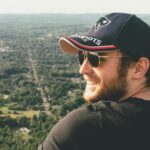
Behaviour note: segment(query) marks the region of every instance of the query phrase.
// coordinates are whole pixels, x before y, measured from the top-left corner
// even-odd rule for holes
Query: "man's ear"
[[[144,76],[145,76],[145,75],[148,70],[150,66],[150,64],[149,59],[145,57],[141,57],[135,65],[134,68],[133,77],[134,79],[138,79]]]

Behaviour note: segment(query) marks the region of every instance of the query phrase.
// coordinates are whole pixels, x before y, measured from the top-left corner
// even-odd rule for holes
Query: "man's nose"
[[[85,74],[89,74],[93,72],[93,68],[88,61],[87,58],[86,58],[81,66],[79,70],[79,73],[83,75]]]

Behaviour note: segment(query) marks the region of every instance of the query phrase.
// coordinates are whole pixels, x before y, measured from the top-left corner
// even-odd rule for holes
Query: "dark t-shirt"
[[[37,150],[132,150],[138,150],[136,149],[146,150],[146,149],[150,150],[150,101],[146,101],[142,99],[134,98],[128,98],[127,100],[122,102],[102,101],[92,104],[86,106],[75,110],[70,113],[58,122],[51,131],[45,140],[40,146]]]

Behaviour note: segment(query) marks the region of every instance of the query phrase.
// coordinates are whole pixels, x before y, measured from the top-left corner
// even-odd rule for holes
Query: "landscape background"
[[[60,50],[58,43],[59,38],[65,35],[78,33],[79,34],[85,34],[92,25],[94,25],[95,21],[100,18],[103,14],[31,14],[27,15],[23,14],[17,15],[18,14],[6,15],[0,15],[0,150],[36,150],[38,145],[40,144],[57,121],[67,114],[68,112],[85,104],[82,95],[85,84],[83,77],[79,75],[78,71],[79,67],[77,55],[67,55]],[[144,20],[150,25],[150,14],[141,15],[137,15]]]

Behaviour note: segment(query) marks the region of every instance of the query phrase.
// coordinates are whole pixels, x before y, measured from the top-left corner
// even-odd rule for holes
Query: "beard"
[[[114,80],[108,85],[104,83],[103,88],[102,87],[100,93],[96,96],[96,100],[98,100],[96,101],[103,100],[118,101],[119,100],[124,96],[126,95],[127,91],[127,84],[126,79],[121,77],[122,78],[117,79],[116,81]]]
[[[98,84],[95,88],[88,90],[88,86],[87,86],[85,91],[84,93],[84,97],[85,101],[89,102],[106,101],[117,101],[119,100],[127,94],[127,72],[122,73],[121,70],[118,70],[118,77],[114,78],[113,78],[110,80],[106,82],[102,82],[98,83]]]

